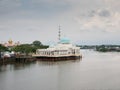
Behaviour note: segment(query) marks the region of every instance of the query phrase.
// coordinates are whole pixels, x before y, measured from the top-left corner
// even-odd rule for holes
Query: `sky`
[[[19,41],[22,43],[31,43],[36,40],[40,41],[44,44],[48,44],[57,43],[58,41],[58,34],[59,24],[61,27],[61,37],[66,37],[70,38],[71,42],[71,43],[83,45],[114,44],[120,44],[120,0],[0,0],[0,43],[6,42],[10,39],[11,39],[15,42]]]

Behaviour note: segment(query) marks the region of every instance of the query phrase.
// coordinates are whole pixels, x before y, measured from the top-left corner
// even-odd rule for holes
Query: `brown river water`
[[[84,57],[80,60],[73,61],[75,60],[67,61],[51,62],[37,61],[32,63],[22,64],[12,64],[4,65],[0,66],[0,90],[120,90],[120,53],[116,52],[112,52],[102,53],[91,50],[81,50],[82,56]]]

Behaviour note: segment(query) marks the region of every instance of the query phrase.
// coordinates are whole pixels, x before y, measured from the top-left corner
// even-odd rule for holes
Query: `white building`
[[[71,44],[69,39],[67,38],[64,38],[60,39],[59,43],[55,46],[47,48],[48,49],[38,49],[36,50],[36,54],[32,56],[42,59],[47,59],[48,60],[49,59],[56,60],[60,59],[58,60],[63,59],[61,60],[66,59],[64,60],[73,59],[77,59],[81,58],[80,49],[80,47],[76,47],[76,46]]]

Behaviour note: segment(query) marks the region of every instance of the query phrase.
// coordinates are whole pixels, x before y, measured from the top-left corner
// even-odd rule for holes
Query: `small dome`
[[[60,43],[66,44],[70,43],[70,39],[66,37],[60,39]]]
[[[9,44],[13,44],[13,42],[11,38],[8,42]]]

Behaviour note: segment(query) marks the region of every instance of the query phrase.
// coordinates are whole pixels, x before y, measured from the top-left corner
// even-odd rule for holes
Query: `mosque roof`
[[[70,43],[70,39],[66,37],[64,37],[60,39],[60,43],[65,44],[66,44]]]

